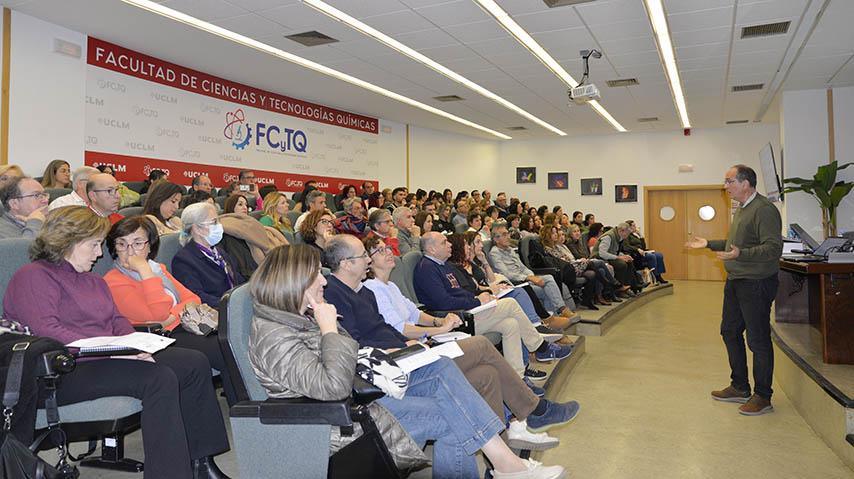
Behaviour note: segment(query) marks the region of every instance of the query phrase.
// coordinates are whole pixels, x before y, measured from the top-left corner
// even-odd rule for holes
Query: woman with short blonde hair
[[[294,232],[293,228],[290,221],[286,216],[289,210],[289,204],[287,199],[283,193],[278,191],[274,191],[266,195],[262,202],[262,208],[264,215],[259,221],[264,225],[274,227],[283,232]]]
[[[17,165],[11,164],[0,166],[0,188],[6,184],[14,178],[24,176],[22,169]]]

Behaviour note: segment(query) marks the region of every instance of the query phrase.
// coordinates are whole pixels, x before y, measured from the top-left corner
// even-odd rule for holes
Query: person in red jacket
[[[159,247],[159,237],[157,229],[153,222],[144,215],[135,215],[121,219],[112,226],[106,238],[108,250],[114,261],[114,268],[107,273],[104,278],[120,313],[134,325],[158,323],[165,329],[170,331],[178,346],[199,351],[206,355],[213,368],[219,370],[229,405],[237,403],[215,332],[204,336],[186,330],[180,326],[182,313],[188,308],[197,307],[201,304],[201,299],[172,276],[164,265],[154,261]]]

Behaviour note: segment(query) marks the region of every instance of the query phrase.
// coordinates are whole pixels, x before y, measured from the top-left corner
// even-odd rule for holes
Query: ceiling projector
[[[568,89],[568,96],[570,101],[578,105],[583,105],[589,102],[600,98],[599,90],[594,83],[585,84],[589,73],[589,57],[601,58],[601,52],[594,50],[584,50],[580,51],[583,60],[584,72],[580,83],[574,88]]]

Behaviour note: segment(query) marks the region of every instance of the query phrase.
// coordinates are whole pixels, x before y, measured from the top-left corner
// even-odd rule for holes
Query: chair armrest
[[[360,405],[366,405],[385,396],[385,393],[376,386],[363,379],[357,375],[354,379],[353,390],[353,403]]]
[[[164,329],[161,323],[157,322],[148,322],[141,324],[134,324],[133,327],[135,331],[156,334],[167,337],[171,337],[171,331]]]
[[[339,401],[320,401],[307,398],[279,399],[270,399],[263,401],[242,401],[230,407],[229,416],[237,418],[259,418],[262,424],[317,424],[337,426],[348,426],[352,425],[350,410],[353,401],[349,397]]]
[[[438,310],[424,309],[423,311],[431,316],[440,317],[444,317],[452,313],[457,315],[462,321],[463,324],[453,329],[453,331],[459,331],[474,335],[474,316],[466,310]]]
[[[534,273],[534,274],[538,276],[547,275],[555,275],[559,273],[559,272],[556,268],[550,267],[544,267],[542,268],[530,268]]]

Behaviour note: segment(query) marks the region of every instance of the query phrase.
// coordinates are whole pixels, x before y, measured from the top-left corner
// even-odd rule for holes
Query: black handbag
[[[12,479],[76,479],[79,475],[77,468],[67,462],[67,443],[65,433],[53,424],[27,447],[16,438],[11,431],[14,408],[19,402],[26,350],[36,338],[23,337],[12,346],[11,362],[8,367],[5,390],[3,396],[3,422],[0,447],[0,477]],[[44,441],[50,437],[59,450],[59,461],[54,468],[39,457],[36,452]],[[49,418],[58,418],[54,397],[47,400]]]

